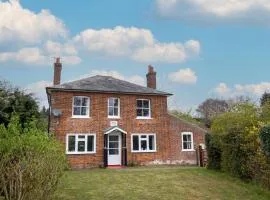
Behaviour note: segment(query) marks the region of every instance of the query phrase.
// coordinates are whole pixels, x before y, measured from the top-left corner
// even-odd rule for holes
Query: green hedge
[[[18,199],[16,200],[32,199],[39,200],[50,199],[55,190],[63,171],[66,167],[66,162],[63,148],[55,139],[50,137],[45,133],[39,130],[35,127],[36,121],[34,120],[23,129],[20,125],[18,117],[13,117],[7,129],[4,125],[0,125],[0,194],[4,195],[5,199],[9,200]]]

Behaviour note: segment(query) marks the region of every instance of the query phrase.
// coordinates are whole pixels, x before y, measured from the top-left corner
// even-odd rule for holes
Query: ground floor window
[[[192,151],[194,150],[193,141],[193,133],[191,132],[182,132],[182,151]]]
[[[67,134],[66,139],[66,153],[69,154],[80,154],[95,153],[96,151],[96,135],[94,134]]]
[[[132,149],[131,147],[132,152],[152,152],[156,151],[156,135],[154,134],[132,134],[131,138],[132,144]]]

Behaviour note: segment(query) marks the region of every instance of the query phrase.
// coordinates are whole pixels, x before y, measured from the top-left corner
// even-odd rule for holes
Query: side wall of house
[[[118,126],[122,129],[127,132],[127,157],[128,163],[145,164],[160,160],[164,161],[167,160],[170,154],[170,148],[168,116],[167,111],[167,97],[163,96],[151,96],[116,94],[86,93],[76,92],[53,91],[51,95],[51,104],[52,108],[61,110],[62,114],[60,117],[51,116],[50,132],[55,133],[57,139],[61,141],[66,146],[66,134],[71,133],[77,134],[84,133],[92,133],[96,134],[96,154],[68,155],[67,156],[69,163],[72,168],[88,168],[103,165],[104,130],[110,127],[110,121],[118,121]],[[131,134],[136,133],[140,134],[147,133],[156,133],[157,148],[157,152],[145,153],[131,153]],[[72,100],[73,96],[85,96],[90,97],[90,118],[72,118]],[[142,120],[136,119],[136,99],[150,99],[151,103],[151,115],[152,119]],[[115,97],[120,98],[120,119],[108,119],[108,97]]]
[[[195,165],[193,164],[198,164],[197,155],[198,146],[201,144],[205,144],[205,130],[195,125],[189,123],[183,120],[177,118],[173,116],[169,115],[170,143],[171,148],[170,159],[169,157],[171,165],[172,164],[181,164],[185,165],[188,164]],[[191,132],[193,135],[193,140],[194,150],[188,151],[183,151],[182,146],[182,132]]]

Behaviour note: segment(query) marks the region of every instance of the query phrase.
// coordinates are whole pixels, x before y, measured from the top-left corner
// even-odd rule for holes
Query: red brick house
[[[135,84],[108,76],[95,76],[71,82],[60,84],[62,66],[58,58],[54,66],[54,86],[46,88],[50,108],[49,127],[49,131],[55,134],[56,138],[65,145],[67,157],[71,168],[86,168],[98,166],[141,164],[197,164],[197,147],[204,144],[204,140],[205,130],[195,125],[171,116],[167,110],[167,97],[173,95],[156,89],[156,73],[153,67],[149,66],[147,77],[147,87],[140,86]]]

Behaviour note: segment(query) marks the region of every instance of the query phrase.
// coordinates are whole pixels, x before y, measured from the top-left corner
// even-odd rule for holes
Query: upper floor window
[[[79,96],[74,96],[73,99],[73,111],[72,116],[75,117],[89,117],[89,111],[90,99],[89,97]]]
[[[94,134],[67,134],[66,139],[66,153],[69,154],[80,154],[95,153],[96,151],[96,135]]]
[[[151,118],[150,100],[148,99],[137,99],[137,118],[140,118],[138,119],[143,118],[141,119],[146,118]]]
[[[193,141],[193,133],[191,132],[182,132],[182,151],[192,151],[194,150]]]
[[[111,118],[119,118],[120,116],[120,99],[118,98],[110,97],[108,100],[108,117]]]

